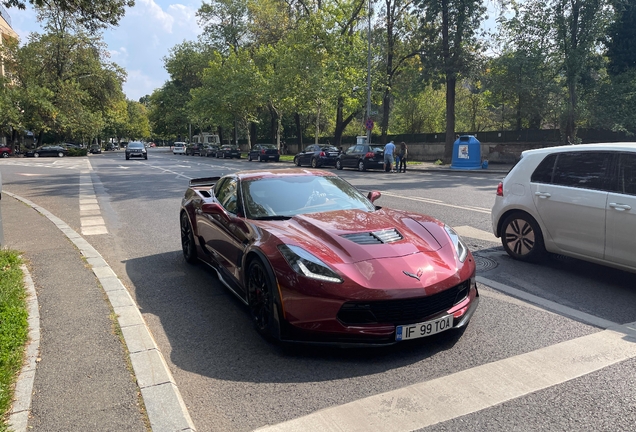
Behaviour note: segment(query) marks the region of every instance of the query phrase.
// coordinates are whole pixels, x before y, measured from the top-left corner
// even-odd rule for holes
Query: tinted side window
[[[569,152],[558,154],[553,177],[553,184],[581,188],[600,190],[606,190],[608,185],[608,175],[610,171],[612,156],[612,152]]]
[[[622,153],[620,157],[618,175],[618,192],[631,195],[636,195],[636,154]]]
[[[349,147],[346,151],[346,154],[351,154],[355,152],[356,146],[351,146],[353,147]]]
[[[237,206],[238,202],[237,191],[237,179],[229,179],[222,184],[216,196],[221,205],[229,212],[235,214],[237,213]]]
[[[537,167],[533,173],[531,177],[531,182],[542,183],[551,183],[555,163],[557,156],[556,154],[551,154],[546,157]]]

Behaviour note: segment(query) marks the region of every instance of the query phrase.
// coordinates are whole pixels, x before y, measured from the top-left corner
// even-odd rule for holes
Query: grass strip
[[[26,293],[23,280],[24,275],[20,267],[22,262],[18,252],[4,249],[0,249],[0,411],[3,415],[0,421],[0,432],[8,430],[7,415],[12,402],[13,390],[13,385],[22,367],[24,351],[24,346],[28,338],[28,315],[26,303]]]

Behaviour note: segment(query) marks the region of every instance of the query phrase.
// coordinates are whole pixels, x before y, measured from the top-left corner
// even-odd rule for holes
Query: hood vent
[[[395,229],[387,229],[389,230],[384,230],[372,232],[348,234],[341,236],[358,244],[365,245],[380,244],[396,242],[403,239],[402,235]]]

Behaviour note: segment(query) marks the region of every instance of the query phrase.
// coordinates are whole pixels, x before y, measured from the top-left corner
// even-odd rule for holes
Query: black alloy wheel
[[[9,157],[9,153],[5,151],[5,152],[2,153],[2,157],[4,158],[8,158]]]
[[[299,167],[301,166],[300,161],[300,160],[297,155],[295,158],[294,156],[294,161],[293,161],[295,165],[295,166]]]
[[[247,278],[248,298],[249,309],[252,320],[258,333],[267,339],[271,339],[273,335],[275,326],[274,307],[274,284],[270,279],[264,264],[258,259],[253,259],[248,266]]]
[[[317,158],[313,157],[315,158],[312,158],[311,163],[311,167],[314,168],[318,168],[318,163]]]
[[[537,262],[544,258],[546,253],[542,232],[537,222],[529,214],[518,212],[510,215],[504,220],[501,230],[501,238],[503,247],[510,256],[518,260],[529,262]]]
[[[40,154],[36,152],[33,156],[37,158],[40,157]]]
[[[188,216],[184,210],[181,214],[180,223],[181,241],[184,258],[186,262],[191,264],[195,263],[197,258],[197,254],[195,242],[192,228]]]

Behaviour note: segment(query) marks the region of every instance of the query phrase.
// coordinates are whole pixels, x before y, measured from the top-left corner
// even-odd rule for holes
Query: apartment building
[[[11,39],[17,40],[18,36],[11,26],[11,19],[7,11],[4,7],[0,5],[0,45],[3,45]],[[4,66],[0,61],[0,76],[4,76]]]

